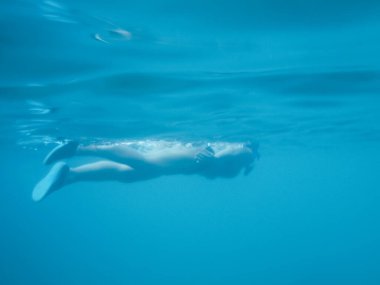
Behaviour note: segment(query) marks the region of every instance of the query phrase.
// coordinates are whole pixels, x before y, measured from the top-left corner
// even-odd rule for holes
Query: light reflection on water
[[[291,0],[286,8],[273,1],[272,6],[263,2],[237,5],[209,3],[176,4],[172,1],[144,5],[118,2],[111,7],[101,2],[5,1],[2,5],[2,26],[13,27],[1,30],[2,60],[0,87],[1,93],[2,139],[24,144],[55,140],[60,137],[80,137],[85,140],[154,137],[192,139],[260,140],[266,143],[308,144],[314,142],[325,144],[339,144],[340,140],[355,142],[376,142],[379,138],[377,107],[380,86],[378,57],[374,56],[380,41],[376,33],[379,23],[372,15],[379,5],[367,3],[359,8],[354,2],[347,2],[345,10],[356,13],[353,24],[351,19],[339,14],[340,24],[331,17],[333,8],[323,2],[316,8],[322,11],[318,18],[307,14],[306,5],[299,5]],[[190,10],[181,17],[174,13],[176,6],[179,11]],[[161,21],[166,12],[168,21]],[[361,44],[370,39],[371,45]],[[204,13],[210,8],[209,18]]]

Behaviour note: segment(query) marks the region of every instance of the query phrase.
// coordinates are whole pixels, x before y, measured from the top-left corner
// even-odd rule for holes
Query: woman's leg
[[[146,169],[140,169],[136,170],[128,165],[106,160],[96,162],[82,165],[74,168],[70,168],[65,184],[69,184],[82,181],[117,181],[121,182],[128,183],[150,179],[159,176],[156,172]]]
[[[130,165],[133,167],[140,166],[146,163],[145,156],[135,149],[125,144],[99,145],[94,144],[86,146],[82,145],[75,141],[69,141],[66,143],[58,146],[51,151],[46,157],[43,164],[50,164],[58,161],[64,159],[75,156],[94,156],[110,160],[124,164]]]
[[[92,145],[85,146],[83,145],[79,145],[76,151],[75,155],[82,156],[94,156],[110,160],[124,164],[132,165],[144,163],[146,158],[138,151],[125,144],[100,145]]]
[[[34,201],[39,201],[41,200],[53,192],[58,190],[67,185],[78,182],[85,181],[117,181],[127,183],[151,179],[161,175],[153,169],[147,169],[145,168],[137,170],[127,165],[106,160],[96,162],[87,164],[72,168],[69,168],[67,164],[63,162],[59,162],[53,166],[49,172],[35,187],[32,193],[32,197]]]

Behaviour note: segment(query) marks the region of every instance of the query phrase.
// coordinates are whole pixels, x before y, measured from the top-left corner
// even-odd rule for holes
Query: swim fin
[[[79,144],[77,141],[69,141],[65,143],[54,148],[45,158],[43,162],[46,165],[50,164],[59,160],[73,156],[75,153]]]
[[[69,168],[67,164],[63,162],[58,162],[53,166],[49,172],[34,188],[32,194],[32,199],[37,202],[42,200],[48,195],[62,187],[69,171]]]

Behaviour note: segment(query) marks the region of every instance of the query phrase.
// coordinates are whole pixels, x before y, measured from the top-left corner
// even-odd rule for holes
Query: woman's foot
[[[62,162],[57,162],[52,168],[46,176],[37,184],[33,190],[32,195],[32,199],[37,202],[42,200],[48,195],[62,187],[69,172],[69,168],[66,163]]]
[[[45,158],[43,162],[46,166],[47,165],[60,160],[66,158],[70,157],[74,155],[78,147],[79,143],[76,141],[69,141],[64,144],[58,146],[53,149]]]

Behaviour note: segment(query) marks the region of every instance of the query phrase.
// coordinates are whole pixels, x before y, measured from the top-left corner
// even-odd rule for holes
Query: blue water
[[[378,175],[380,167],[380,1],[300,1],[292,0],[178,1],[64,0],[60,1],[2,0],[0,4],[0,182],[0,284],[267,284],[380,284],[380,200]],[[122,184],[114,182],[72,184],[40,203],[31,201],[31,190],[49,169],[41,163],[47,152],[66,138],[88,143],[127,140],[161,139],[184,141],[252,141],[260,143],[261,158],[250,175],[227,179],[208,180],[197,176],[173,176],[132,184]],[[69,165],[81,164],[81,159],[73,159]]]

